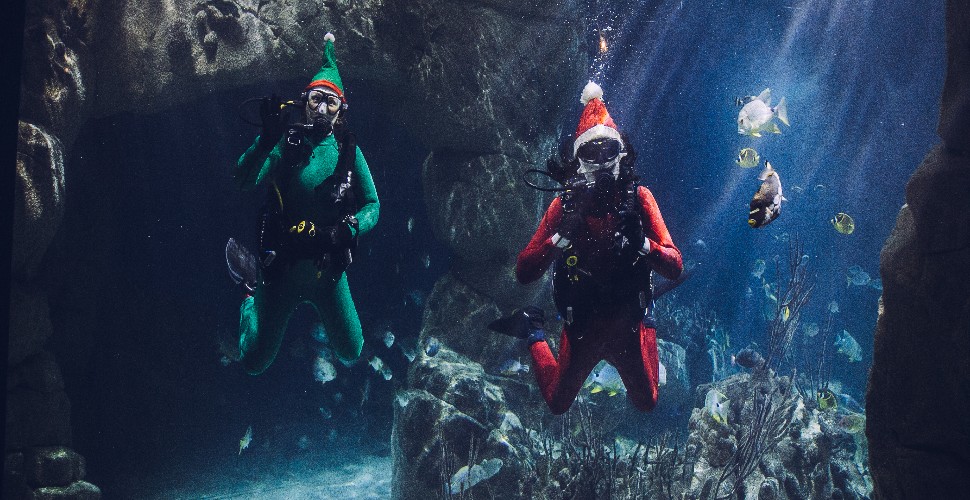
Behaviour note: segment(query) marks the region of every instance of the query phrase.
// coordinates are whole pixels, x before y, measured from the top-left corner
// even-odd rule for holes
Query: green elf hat
[[[310,83],[306,86],[305,90],[309,90],[316,87],[324,87],[332,90],[342,99],[346,101],[343,90],[342,82],[337,68],[334,44],[335,38],[333,34],[328,32],[325,36],[325,46],[323,62],[321,67]]]

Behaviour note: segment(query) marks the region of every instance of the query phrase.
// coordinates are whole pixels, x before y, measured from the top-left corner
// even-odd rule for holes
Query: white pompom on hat
[[[573,151],[574,155],[583,144],[593,140],[607,138],[614,139],[622,142],[621,136],[602,99],[603,93],[602,88],[594,82],[589,81],[584,88],[581,97],[581,101],[585,107],[579,121],[575,134],[574,147]]]
[[[595,98],[602,99],[603,91],[601,87],[593,81],[589,81],[584,88],[582,92],[580,102],[584,105],[588,104],[589,101]]]
[[[346,102],[342,83],[337,66],[337,61],[334,44],[335,37],[331,32],[327,32],[324,38],[324,55],[322,64],[319,70],[308,85],[304,88],[307,90],[320,87],[329,89]]]

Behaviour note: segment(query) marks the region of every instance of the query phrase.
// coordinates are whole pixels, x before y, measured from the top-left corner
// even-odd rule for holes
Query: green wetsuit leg
[[[266,370],[276,357],[290,317],[295,308],[306,299],[299,293],[289,288],[285,279],[271,285],[263,285],[257,288],[254,297],[246,298],[240,308],[240,353],[245,369],[249,374],[257,375]]]
[[[348,361],[356,359],[360,356],[363,344],[363,337],[360,323],[350,291],[346,275],[342,273],[340,279],[331,286],[321,286],[314,289],[309,298],[311,303],[317,310],[323,324],[332,348],[341,359]]]

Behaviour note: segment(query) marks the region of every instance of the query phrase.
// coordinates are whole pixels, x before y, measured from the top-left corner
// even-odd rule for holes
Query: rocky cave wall
[[[881,252],[880,272],[884,285],[874,342],[874,353],[866,400],[867,418],[866,434],[870,444],[870,467],[874,485],[873,498],[951,498],[970,489],[970,196],[970,6],[967,0],[946,1],[947,70],[942,95],[938,133],[943,141],[929,152],[906,186],[906,204],[900,209],[896,225]]]
[[[84,480],[84,459],[71,450],[70,406],[58,367],[48,345],[53,335],[49,303],[42,260],[64,216],[66,157],[86,120],[122,112],[151,113],[216,92],[239,87],[305,79],[318,69],[326,31],[333,31],[350,102],[362,97],[386,104],[387,117],[412,130],[431,152],[422,169],[426,203],[438,235],[454,254],[451,273],[439,281],[432,298],[436,313],[425,316],[425,328],[476,358],[482,354],[481,342],[460,342],[478,330],[462,328],[461,321],[480,323],[480,313],[534,298],[536,287],[522,291],[513,280],[514,255],[527,239],[544,203],[518,182],[519,172],[542,161],[555,139],[563,105],[576,99],[585,74],[582,19],[583,7],[570,0],[405,1],[213,0],[46,0],[27,4],[15,204],[5,465],[7,496],[33,493],[93,498],[101,494]],[[354,85],[363,82],[374,95],[354,94]]]

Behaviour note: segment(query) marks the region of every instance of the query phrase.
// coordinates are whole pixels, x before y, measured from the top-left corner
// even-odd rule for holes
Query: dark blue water
[[[71,333],[59,340],[60,357],[74,409],[75,447],[87,457],[90,480],[111,492],[134,492],[132,477],[178,464],[200,467],[236,457],[238,441],[248,425],[276,459],[306,455],[298,440],[306,435],[315,454],[387,453],[393,390],[404,382],[406,363],[399,350],[383,348],[379,336],[389,327],[400,341],[417,336],[422,312],[414,297],[426,296],[448,268],[447,250],[433,239],[421,193],[420,166],[427,152],[406,131],[395,128],[367,86],[348,80],[352,127],[370,166],[381,201],[381,222],[365,239],[349,276],[367,341],[361,365],[338,368],[338,380],[323,385],[313,380],[312,314],[299,313],[274,365],[260,377],[246,376],[237,365],[221,366],[218,339],[236,334],[239,299],[225,272],[223,250],[229,236],[253,247],[262,193],[239,193],[228,171],[257,133],[236,117],[241,99],[302,88],[302,82],[280,82],[277,89],[241,89],[147,117],[127,115],[96,121],[79,137],[69,173],[68,215],[51,264],[62,278],[53,287],[52,300],[71,307],[54,312],[55,331]],[[592,48],[605,31],[609,49],[601,58],[594,50],[589,74],[602,85],[610,112],[639,152],[638,172],[656,197],[674,240],[698,273],[678,291],[678,301],[698,304],[720,317],[736,346],[763,341],[766,324],[761,314],[767,300],[750,272],[756,258],[769,262],[765,278],[775,280],[773,257],[788,258],[788,240],[798,237],[804,248],[815,287],[804,321],[823,323],[825,306],[834,299],[841,306],[833,327],[849,331],[863,347],[861,363],[837,362],[833,374],[859,399],[871,359],[878,290],[846,285],[846,270],[854,264],[878,278],[878,254],[902,205],[905,182],[936,138],[935,131],[944,66],[942,1],[705,1],[629,2],[622,12],[599,2],[589,35]],[[772,163],[780,175],[788,200],[779,219],[759,230],[746,225],[748,202],[758,187],[759,168],[741,169],[733,163],[740,148],[751,146]],[[769,86],[775,102],[785,96],[791,123],[781,134],[754,139],[737,135],[735,98],[760,93]],[[828,221],[839,211],[853,215],[858,229],[850,236],[838,234]],[[377,378],[365,361],[378,355],[394,370],[391,382]],[[569,102],[563,127],[571,132],[580,113],[579,102]],[[331,419],[322,418],[320,406],[332,408]],[[95,351],[76,351],[87,344],[99,346]],[[94,281],[112,284],[91,290]]]
[[[835,376],[862,393],[870,362],[879,291],[871,287],[846,286],[846,270],[854,264],[878,279],[879,252],[904,201],[904,185],[929,148],[939,140],[935,133],[945,60],[942,2],[810,1],[665,1],[642,2],[622,13],[601,1],[594,21],[609,45],[605,56],[594,51],[590,75],[602,84],[609,110],[621,129],[629,134],[640,156],[638,171],[655,194],[668,227],[687,261],[700,263],[695,280],[682,288],[681,297],[705,304],[727,324],[736,345],[764,339],[764,323],[749,319],[762,308],[743,297],[748,285],[763,303],[760,282],[749,274],[755,259],[769,262],[765,278],[773,279],[773,257],[782,257],[782,281],[787,280],[788,240],[797,237],[810,257],[809,270],[816,286],[803,321],[823,323],[827,304],[834,299],[841,307],[832,327],[847,330],[863,347],[862,363],[836,363]],[[762,166],[743,170],[733,162],[742,147],[754,147],[779,173],[787,200],[781,216],[767,227],[752,230],[746,223],[748,203],[760,184],[757,178]],[[736,98],[760,93],[770,87],[773,105],[785,96],[791,128],[780,124],[783,133],[755,138],[738,135]],[[851,236],[837,233],[829,221],[839,211],[853,216],[857,228]],[[599,33],[592,32],[590,42],[598,45]]]
[[[56,269],[53,302],[69,305],[54,311],[56,330],[70,333],[58,344],[73,409],[76,447],[88,457],[90,481],[124,497],[143,495],[173,468],[214,474],[242,464],[236,460],[239,440],[249,425],[254,426],[254,449],[266,464],[298,459],[339,465],[346,453],[388,455],[393,393],[406,379],[407,361],[397,344],[388,350],[381,341],[386,328],[396,334],[396,344],[418,336],[424,299],[448,266],[448,253],[432,236],[421,193],[420,170],[427,152],[402,130],[391,127],[377,105],[356,97],[349,122],[369,163],[382,205],[379,225],[361,240],[356,263],[347,271],[366,339],[360,362],[350,368],[337,363],[337,379],[324,385],[314,380],[314,363],[319,345],[311,339],[316,318],[309,308],[298,308],[275,363],[259,377],[247,376],[238,364],[222,365],[219,341],[236,342],[241,294],[230,282],[223,251],[230,236],[255,250],[257,222],[266,191],[239,192],[229,171],[258,132],[238,118],[237,107],[247,97],[302,88],[301,82],[281,82],[278,89],[240,89],[150,116],[123,115],[97,121],[80,136],[68,176],[71,184],[65,228],[50,259]],[[393,378],[387,382],[366,363],[374,355],[391,367]],[[90,335],[98,349],[78,352]],[[147,471],[153,472],[145,481],[133,481]],[[358,85],[356,95],[367,95],[367,90]]]

